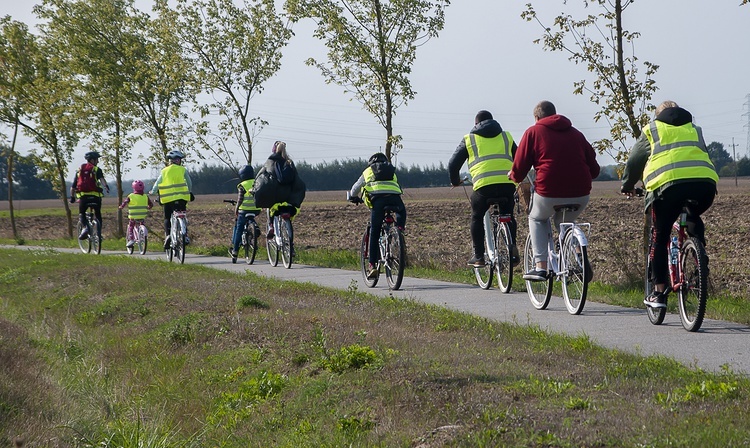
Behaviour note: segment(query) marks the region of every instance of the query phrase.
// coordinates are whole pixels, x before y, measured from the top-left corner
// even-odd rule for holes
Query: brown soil
[[[618,194],[619,182],[595,182],[590,203],[579,221],[591,222],[590,253],[597,280],[616,285],[638,285],[642,280],[643,267],[639,257],[643,223],[643,202],[639,199],[628,200]],[[408,213],[406,233],[409,259],[412,264],[444,266],[453,269],[461,269],[471,254],[469,236],[469,189],[432,188],[406,190],[404,197]],[[750,211],[750,179],[741,179],[737,187],[732,180],[722,180],[714,205],[704,216],[707,229],[712,283],[715,291],[726,291],[748,298],[750,251],[745,249],[750,241],[750,223],[747,218]],[[345,202],[345,192],[309,192],[300,214],[294,221],[297,248],[355,249],[359,247],[361,235],[369,217],[367,208]],[[202,196],[189,206],[190,234],[197,246],[227,245],[233,221],[231,212],[222,205],[223,196]],[[41,216],[23,216],[27,210],[42,208],[62,208],[62,201],[19,201],[14,204],[18,214],[17,223],[21,236],[28,240],[67,237],[67,226],[63,217]],[[108,198],[105,202],[104,237],[114,237],[114,200]],[[161,236],[161,213],[157,209],[148,221],[156,236]],[[0,219],[0,238],[12,238],[9,218]],[[519,215],[519,241],[524,241],[527,231],[525,215]],[[8,210],[7,200],[0,203],[0,210]]]

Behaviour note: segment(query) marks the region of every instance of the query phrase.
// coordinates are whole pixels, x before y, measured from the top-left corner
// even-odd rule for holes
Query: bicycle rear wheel
[[[98,220],[94,219],[91,223],[91,226],[89,235],[89,239],[91,247],[95,254],[101,254],[101,240],[99,224]]]
[[[651,247],[649,245],[649,252],[647,252],[645,279],[645,297],[649,297],[654,290],[654,281],[651,268],[652,261],[649,255]],[[663,322],[666,315],[666,308],[653,308],[649,306],[646,306],[647,314],[651,323],[654,325],[661,325]]]
[[[707,296],[707,258],[704,246],[697,238],[691,237],[684,241],[681,251],[681,269],[684,281],[678,291],[679,311],[683,327],[690,332],[695,332],[700,329],[705,315]]]
[[[513,268],[511,260],[511,240],[510,229],[506,223],[500,223],[497,228],[495,236],[496,252],[495,268],[497,276],[499,289],[504,293],[509,293],[511,289],[513,277]]]
[[[565,269],[562,276],[563,296],[565,304],[570,314],[579,315],[582,311],[586,301],[588,282],[591,273],[586,271],[591,268],[588,260],[587,247],[582,245],[580,240],[576,236],[573,230],[569,229],[564,237],[561,251],[562,265]]]
[[[525,281],[527,292],[532,305],[537,309],[542,310],[546,309],[549,304],[551,296],[553,279],[550,275],[546,281]],[[524,272],[528,272],[536,267],[534,260],[532,244],[530,234],[526,240],[524,254]]]
[[[245,231],[245,238],[244,253],[247,265],[253,264],[257,252],[258,236],[260,232],[256,224],[255,223],[251,223],[246,226]]]
[[[175,222],[175,226],[172,230],[173,235],[172,248],[174,259],[181,264],[184,264],[185,252],[185,234],[181,219],[177,219]]]
[[[370,226],[368,225],[363,235],[361,243],[360,256],[360,263],[361,271],[363,276],[364,282],[367,286],[371,288],[376,286],[380,277],[378,276],[372,279],[368,279],[369,261],[369,242]]]
[[[137,230],[137,243],[140,255],[145,255],[147,251],[148,241],[148,233],[147,229],[145,225],[141,224]]]
[[[90,238],[87,237],[86,239],[78,239],[78,243],[80,250],[84,253],[90,253],[91,249],[91,243]],[[79,221],[77,225],[77,238],[82,233],[86,225]],[[90,231],[89,234],[90,237]]]
[[[397,290],[400,288],[403,278],[406,256],[405,240],[403,234],[399,228],[395,226],[391,226],[388,231],[388,248],[385,263],[385,276],[390,289]]]
[[[291,252],[291,247],[292,225],[290,219],[281,219],[279,229],[281,240],[281,245],[280,249],[283,265],[287,270],[291,267],[293,260]]]

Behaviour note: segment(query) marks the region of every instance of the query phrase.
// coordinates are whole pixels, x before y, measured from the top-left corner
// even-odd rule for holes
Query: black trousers
[[[102,198],[98,196],[88,195],[84,195],[79,198],[79,220],[82,224],[86,224],[86,212],[90,206],[93,207],[95,216],[99,223],[99,236],[101,236],[102,220],[101,210]]]
[[[371,226],[369,242],[369,262],[374,265],[379,261],[380,257],[379,242],[379,238],[385,213],[385,207],[388,206],[395,208],[396,220],[396,225],[404,230],[407,217],[406,209],[400,195],[396,194],[381,194],[372,196],[371,201],[372,205],[370,222]]]
[[[163,203],[164,217],[164,221],[165,235],[169,237],[171,229],[171,216],[174,211],[186,211],[187,201],[180,199],[171,202]]]
[[[671,237],[672,226],[682,211],[684,201],[690,199],[696,201],[697,205],[689,208],[687,219],[687,230],[689,235],[697,238],[706,246],[704,223],[700,216],[712,205],[716,192],[716,187],[712,182],[697,181],[679,183],[668,187],[662,191],[659,197],[653,202],[651,210],[653,223],[653,232],[651,237],[654,242],[652,249],[652,270],[655,283],[661,284],[668,282],[668,249]]]
[[[513,211],[515,203],[514,200],[514,195],[516,188],[514,184],[506,183],[501,184],[493,184],[482,187],[474,191],[471,197],[471,204],[472,210],[471,215],[470,230],[474,251],[474,255],[478,258],[483,258],[485,249],[484,238],[485,234],[484,223],[484,215],[490,207],[486,200],[490,198],[508,198],[507,202],[501,207],[501,214],[511,214],[511,220],[509,224],[513,244],[515,245],[517,229],[517,223]]]

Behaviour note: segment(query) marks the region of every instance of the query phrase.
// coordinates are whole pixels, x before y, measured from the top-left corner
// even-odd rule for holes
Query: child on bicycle
[[[387,205],[396,209],[396,224],[402,231],[405,227],[407,213],[401,197],[403,192],[398,182],[394,167],[384,153],[375,153],[369,159],[368,166],[350,190],[350,201],[355,203],[362,197],[365,203],[371,210],[371,215],[370,219],[371,225],[369,241],[368,259],[369,263],[367,277],[371,279],[376,278],[379,274],[378,264],[380,257],[379,245],[378,241],[385,213],[384,209]]]
[[[654,234],[650,237],[654,243],[651,254],[654,283],[654,292],[644,299],[644,304],[652,308],[665,308],[667,303],[666,286],[669,277],[667,261],[667,255],[672,226],[681,212],[685,200],[692,199],[697,205],[688,209],[688,234],[696,237],[705,245],[705,228],[700,216],[712,205],[716,192],[718,176],[708,154],[700,127],[693,124],[691,114],[672,101],[665,101],[655,110],[655,118],[645,127],[630,152],[622,178],[621,193],[633,196],[636,183],[643,178],[647,193],[645,198],[646,214],[651,210]]]
[[[233,230],[232,247],[228,250],[233,261],[236,261],[238,252],[242,239],[242,234],[248,219],[252,219],[260,213],[261,209],[256,206],[254,197],[252,191],[255,180],[254,168],[250,165],[245,165],[238,173],[241,182],[237,186],[238,192],[238,196],[235,207],[235,225]],[[256,228],[257,233],[256,238],[259,236],[259,229]]]
[[[129,194],[118,208],[121,210],[127,206],[128,208],[128,215],[129,221],[126,236],[126,247],[133,247],[135,243],[135,229],[138,222],[144,220],[148,214],[148,210],[152,210],[153,202],[149,196],[144,193],[144,183],[140,180],[134,180],[132,184],[133,193]]]

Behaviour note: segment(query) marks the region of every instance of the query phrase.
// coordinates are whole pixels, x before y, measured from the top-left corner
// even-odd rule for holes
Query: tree
[[[416,56],[416,48],[437,35],[444,25],[444,9],[450,4],[449,0],[287,0],[286,7],[294,20],[311,18],[318,24],[313,36],[324,41],[328,49],[327,62],[320,62],[311,57],[306,63],[319,69],[327,82],[337,84],[356,97],[386,131],[385,154],[390,160],[393,147],[400,149],[401,136],[393,134],[393,118],[398,107],[414,98],[415,94],[410,84],[409,75]]]
[[[7,167],[5,180],[7,184],[7,194],[12,232],[15,239],[19,239],[15,218],[13,199],[14,173],[14,161],[16,157],[16,145],[18,132],[21,127],[21,119],[24,115],[24,92],[33,79],[33,65],[30,58],[34,51],[34,39],[25,24],[11,20],[9,16],[0,18],[0,71],[3,75],[0,79],[0,121],[10,125],[13,129],[11,145],[3,147],[0,155],[5,158]]]
[[[292,31],[276,13],[273,0],[245,0],[242,7],[236,7],[234,0],[178,0],[177,5],[179,36],[186,44],[187,56],[196,67],[197,88],[215,101],[205,104],[195,104],[201,118],[217,113],[221,120],[215,133],[207,121],[202,120],[196,125],[198,139],[205,152],[213,154],[221,162],[234,169],[233,152],[227,148],[226,141],[235,141],[242,152],[245,163],[251,164],[253,159],[252,145],[256,127],[261,128],[265,123],[258,117],[251,117],[250,101],[255,94],[262,92],[264,83],[281,68],[281,50],[289,41]]]
[[[42,179],[38,176],[39,172],[34,157],[16,155],[11,168],[7,154],[7,147],[0,144],[0,177],[0,196],[7,196],[8,190],[12,186],[14,199],[24,200],[37,199],[54,199],[55,197],[52,184],[48,180]],[[13,185],[6,182],[8,169],[13,169]],[[17,234],[13,238],[20,238]]]
[[[587,70],[597,76],[589,82],[585,79],[574,83],[574,94],[588,93],[592,102],[602,107],[594,115],[595,122],[605,118],[609,124],[611,137],[596,141],[593,145],[601,153],[607,153],[618,162],[624,162],[628,153],[627,139],[640,137],[642,127],[649,121],[648,112],[655,107],[649,103],[657,88],[652,78],[659,66],[646,61],[641,64],[633,51],[636,40],[640,34],[623,29],[623,14],[634,0],[582,0],[585,7],[598,7],[600,13],[588,15],[579,21],[568,14],[561,13],[554,20],[555,31],[541,22],[536,11],[530,3],[522,14],[524,20],[538,22],[544,29],[544,36],[534,42],[542,44],[545,50],[567,52],[570,60],[577,64],[584,64]],[[640,65],[645,70],[643,80],[639,80]],[[616,143],[619,147],[613,154]]]
[[[717,173],[720,173],[723,167],[731,163],[733,160],[730,154],[724,149],[724,145],[719,142],[712,142],[707,145],[707,150],[711,161],[716,169]]]

